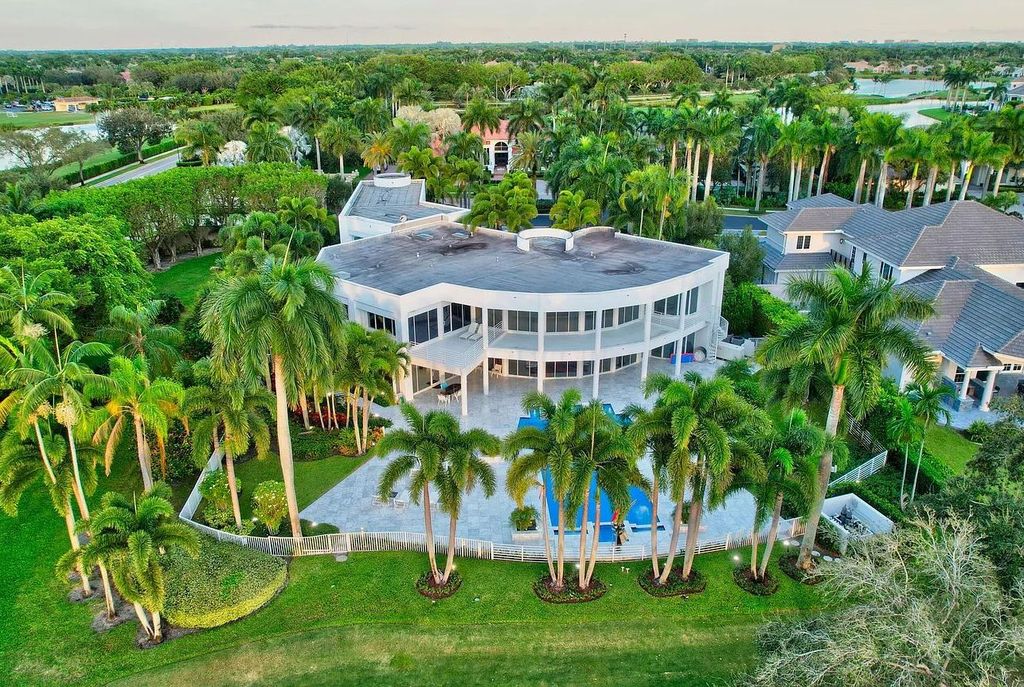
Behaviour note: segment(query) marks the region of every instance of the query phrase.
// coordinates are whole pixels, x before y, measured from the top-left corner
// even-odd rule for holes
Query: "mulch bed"
[[[810,570],[803,570],[797,564],[798,558],[798,554],[791,554],[779,558],[779,566],[785,574],[794,580],[800,583],[813,586],[821,583],[824,579],[814,571],[816,565],[812,558],[812,566]]]
[[[659,598],[664,598],[699,594],[705,590],[707,582],[706,577],[695,568],[691,568],[689,578],[684,578],[678,569],[674,568],[665,584],[658,584],[653,575],[653,570],[649,569],[638,577],[638,583],[649,595]]]
[[[602,597],[608,591],[608,585],[595,577],[591,579],[589,587],[585,590],[580,590],[577,576],[566,576],[564,587],[560,590],[555,590],[552,586],[552,581],[549,575],[544,575],[533,583],[533,592],[543,601],[556,604],[581,603],[593,601]]]
[[[733,574],[734,580],[739,587],[751,594],[758,596],[769,596],[775,594],[779,588],[779,581],[773,577],[766,571],[764,577],[760,579],[755,579],[749,568],[750,567],[739,567],[734,569]]]
[[[455,594],[461,586],[462,582],[461,577],[457,571],[453,570],[450,575],[446,584],[437,586],[434,582],[432,573],[428,571],[421,575],[416,582],[416,589],[423,596],[435,600],[445,599]]]

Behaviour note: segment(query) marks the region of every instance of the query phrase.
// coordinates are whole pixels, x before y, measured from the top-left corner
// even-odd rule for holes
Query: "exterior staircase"
[[[724,317],[720,317],[717,326],[714,327],[710,337],[708,349],[708,361],[713,361],[717,359],[718,346],[721,340],[728,336],[728,331],[729,323]]]

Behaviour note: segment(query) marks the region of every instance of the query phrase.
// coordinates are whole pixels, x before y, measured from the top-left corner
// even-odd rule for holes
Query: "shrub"
[[[823,515],[819,522],[819,526],[816,532],[816,541],[821,547],[840,554],[845,554],[848,541],[839,530],[832,521]]]
[[[173,550],[167,554],[165,617],[171,625],[186,628],[212,628],[242,618],[268,603],[285,584],[287,568],[284,562],[272,556],[250,549],[202,536],[199,555],[193,559],[180,550]]]
[[[220,468],[207,474],[200,485],[200,493],[210,506],[222,510],[229,510],[231,506],[231,495],[226,472]],[[241,480],[236,480],[236,488],[241,492],[242,485]]]
[[[452,570],[446,583],[442,586],[435,585],[433,581],[433,575],[429,570],[418,578],[415,585],[418,592],[425,597],[436,600],[447,598],[455,594],[460,588],[463,580],[457,570]]]
[[[157,323],[164,325],[177,325],[180,320],[185,308],[184,304],[178,296],[171,294],[158,294],[156,298],[164,302],[157,316]]]
[[[335,215],[340,212],[352,194],[354,189],[352,184],[339,175],[328,177],[325,201],[327,210]]]
[[[255,517],[265,525],[270,536],[276,534],[288,512],[288,508],[285,493],[285,487],[283,483],[278,481],[264,481],[258,485],[253,492],[252,499],[252,511]]]
[[[595,577],[591,581],[590,586],[585,590],[580,590],[577,577],[573,575],[566,575],[564,588],[559,592],[554,591],[551,585],[551,578],[547,574],[535,581],[533,588],[534,592],[542,601],[559,604],[570,603],[578,603],[592,601],[602,597],[607,591],[608,585]]]
[[[976,420],[970,424],[964,432],[965,436],[971,441],[975,443],[984,443],[987,438],[992,434],[992,425],[982,420]]]
[[[733,575],[734,580],[740,588],[749,593],[758,596],[770,596],[776,593],[779,588],[779,581],[766,571],[764,577],[760,579],[754,579],[749,568],[745,566],[734,568]]]
[[[737,333],[745,333],[757,337],[773,333],[801,316],[794,307],[769,293],[758,285],[750,283],[742,283],[729,290],[725,295],[723,300],[722,315],[730,322],[730,330]]]
[[[512,527],[517,531],[522,532],[536,529],[538,521],[538,510],[532,506],[526,506],[514,509],[511,513],[509,520]]]
[[[664,585],[656,584],[653,575],[653,570],[649,569],[638,577],[638,583],[646,592],[652,596],[660,598],[696,594],[704,591],[707,583],[706,577],[697,568],[692,568],[688,578],[684,578],[678,569],[673,569]]]

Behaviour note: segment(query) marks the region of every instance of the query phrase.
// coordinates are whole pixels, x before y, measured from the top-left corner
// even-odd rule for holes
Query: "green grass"
[[[312,503],[323,494],[366,462],[367,456],[351,457],[334,455],[314,461],[298,461],[294,463],[296,496],[300,510]],[[250,500],[253,489],[261,482],[269,480],[282,481],[282,474],[279,459],[274,453],[263,460],[251,459],[243,463],[236,464],[236,476],[243,481],[243,491],[240,497],[242,514],[244,518],[252,517]]]
[[[223,111],[236,109],[238,105],[234,103],[222,103],[220,104],[204,105],[194,106],[189,108],[189,111],[194,112],[204,112]]]
[[[919,110],[919,113],[930,118],[941,122],[949,119],[954,115],[951,112],[940,107],[928,108]]]
[[[933,425],[928,428],[925,437],[925,446],[932,455],[950,468],[956,476],[963,472],[969,460],[973,458],[978,449],[978,445],[971,442],[952,428],[942,425]]]
[[[163,271],[154,273],[153,278],[154,288],[157,294],[168,294],[177,296],[187,307],[193,303],[197,292],[211,277],[210,269],[219,257],[221,253],[212,253],[200,257],[196,257],[184,260]]]
[[[0,113],[0,127],[12,127],[16,129],[36,128],[89,123],[93,121],[95,115],[87,113],[26,112],[20,112],[13,118],[4,113]]]

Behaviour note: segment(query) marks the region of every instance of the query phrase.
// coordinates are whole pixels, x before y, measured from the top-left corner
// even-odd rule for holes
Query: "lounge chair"
[[[479,337],[483,335],[479,333],[481,327],[480,323],[471,323],[462,334],[458,335],[460,339],[465,339],[469,340],[475,335]]]

